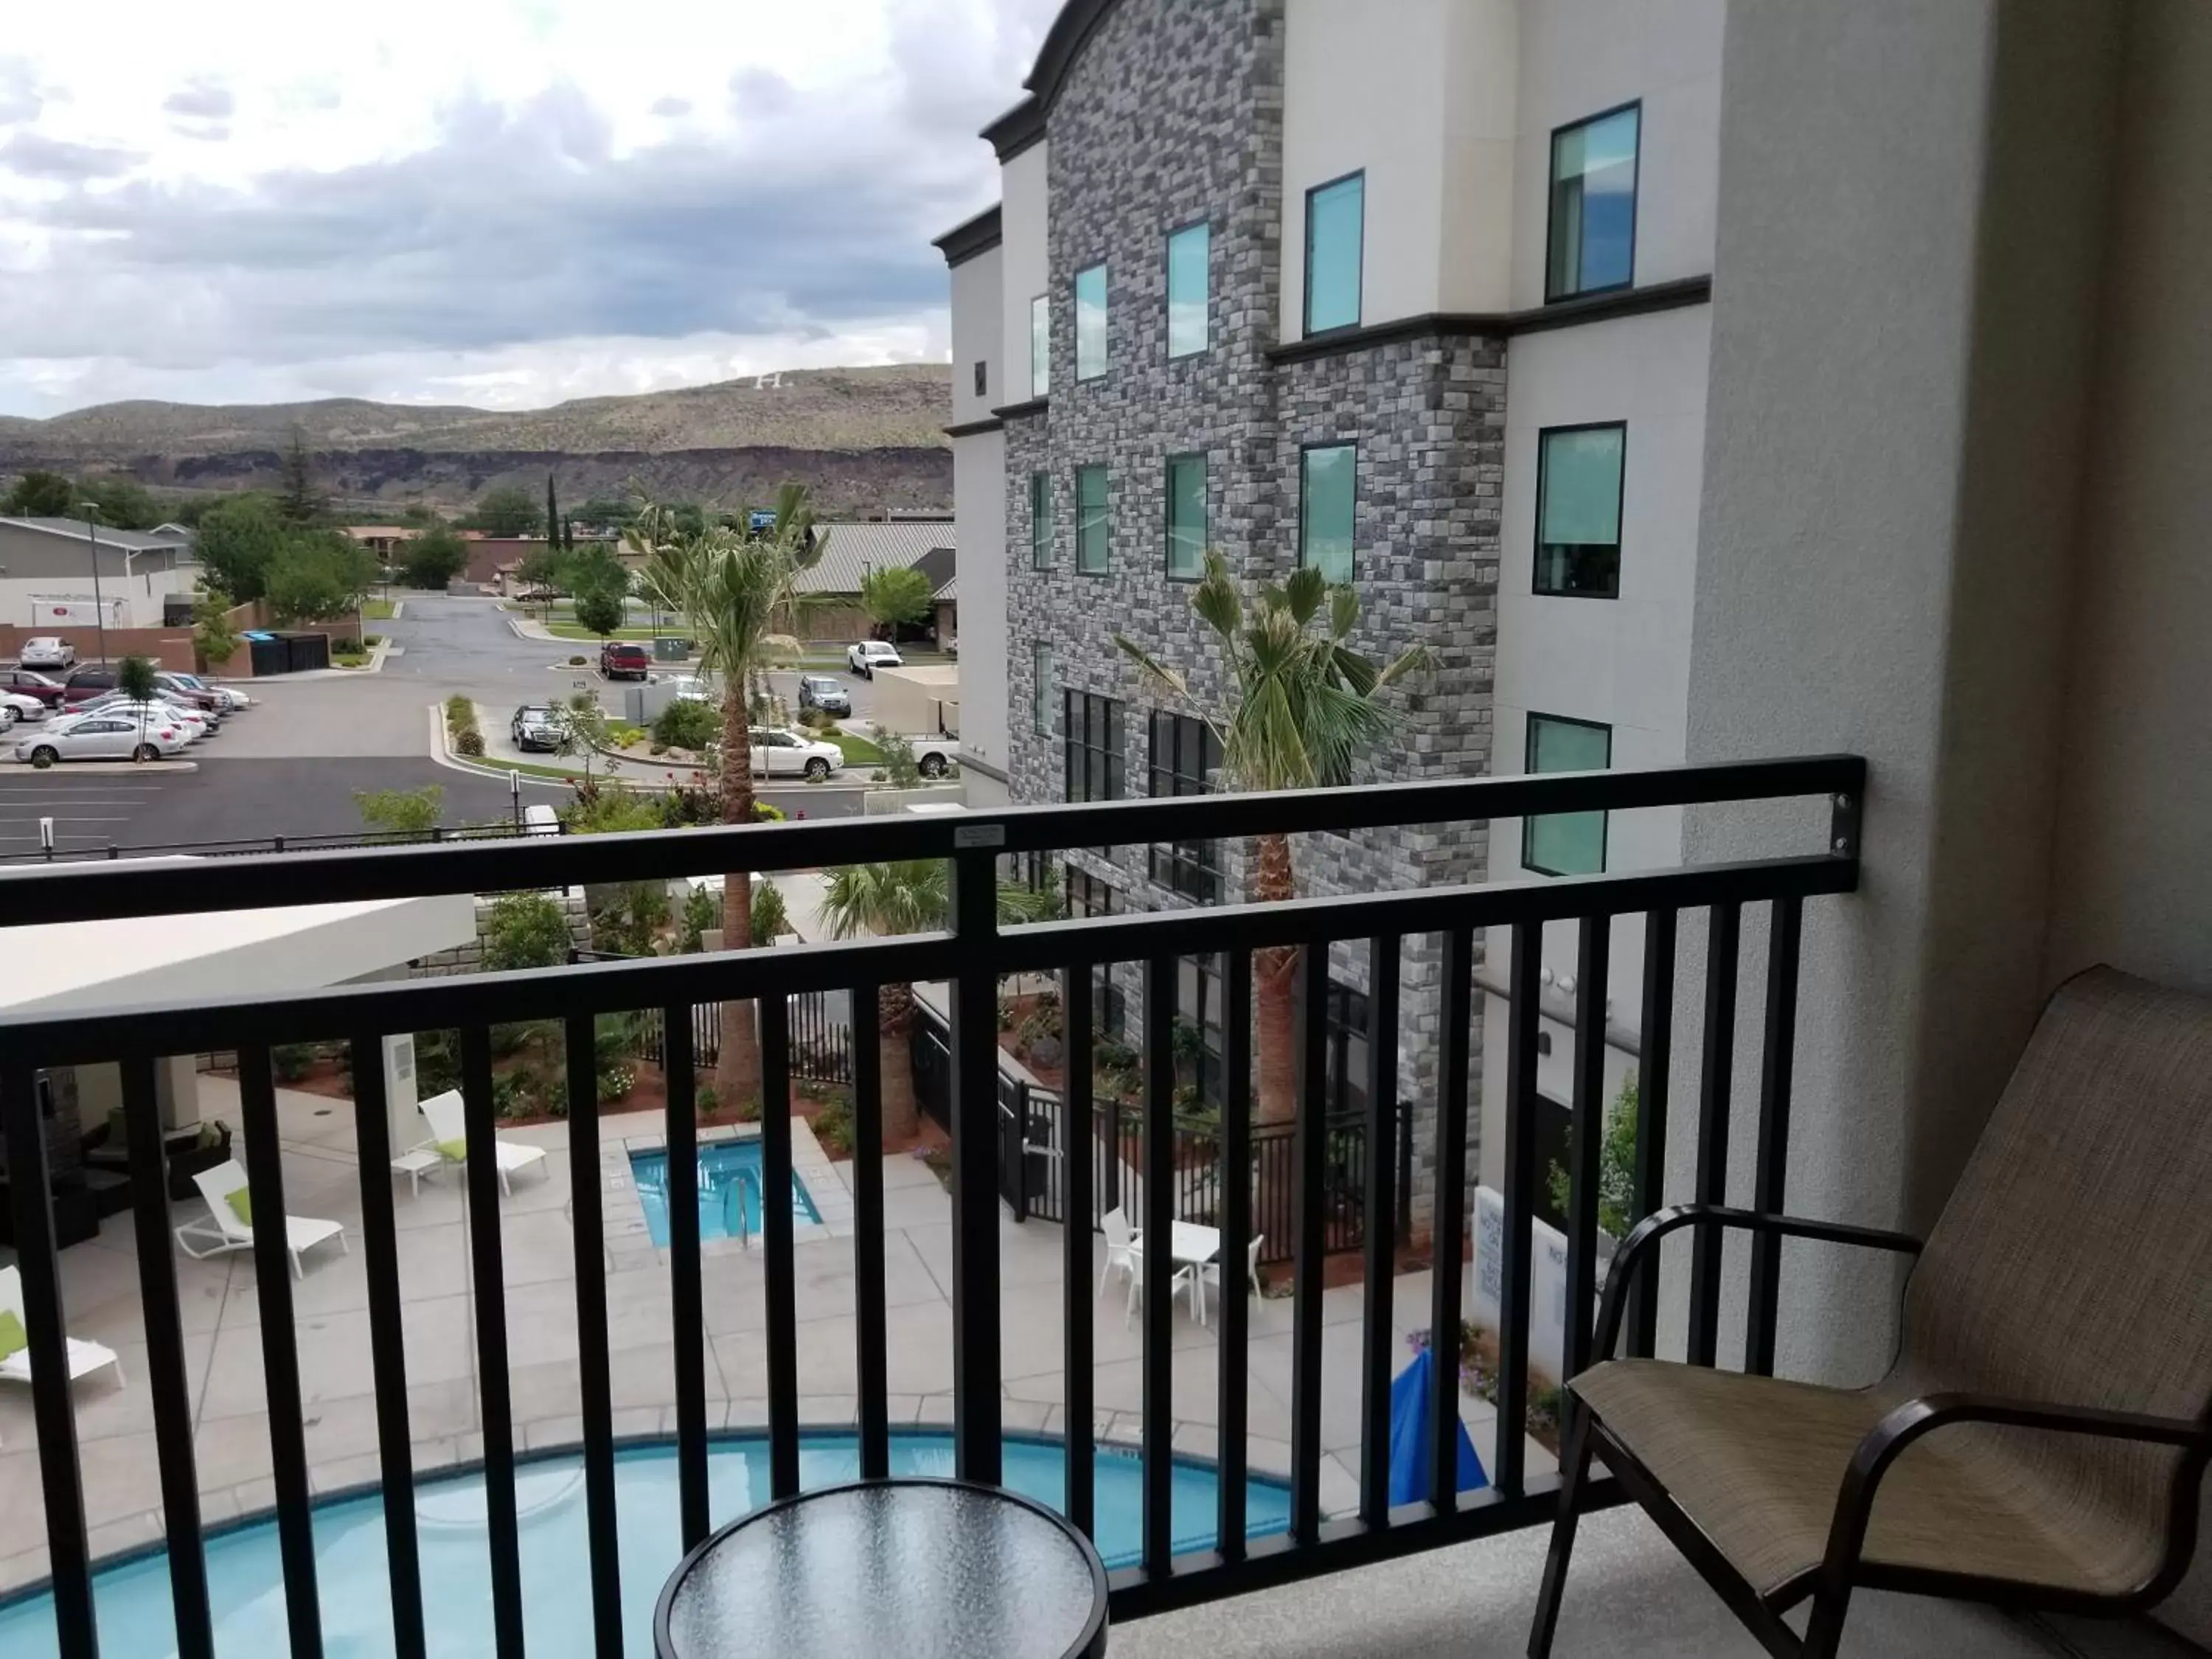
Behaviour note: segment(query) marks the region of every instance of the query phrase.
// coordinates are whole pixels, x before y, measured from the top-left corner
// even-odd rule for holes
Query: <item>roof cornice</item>
[[[992,143],[1002,164],[1042,139],[1050,110],[1082,49],[1119,0],[1067,0],[1047,32],[1034,67],[1024,84],[1030,96],[983,130],[981,136]]]

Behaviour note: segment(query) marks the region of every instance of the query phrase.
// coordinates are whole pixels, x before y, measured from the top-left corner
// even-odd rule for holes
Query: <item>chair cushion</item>
[[[12,1310],[0,1310],[0,1361],[27,1348],[28,1343],[27,1334],[21,1317]]]
[[[249,1227],[252,1224],[251,1195],[248,1188],[241,1187],[226,1194],[225,1201],[240,1224]]]
[[[465,1139],[453,1139],[437,1142],[435,1150],[447,1160],[457,1163],[466,1162],[467,1145]]]
[[[1646,1359],[1600,1364],[1570,1385],[1760,1594],[1768,1595],[1820,1564],[1842,1480],[1857,1443],[1900,1400],[1888,1391],[1849,1391]],[[2069,1506],[2059,1490],[2039,1484],[2022,1459],[1993,1456],[1983,1431],[1938,1429],[1899,1455],[1880,1485],[1863,1559],[1880,1565],[1982,1576],[2106,1595],[2136,1589],[2159,1563],[2138,1530],[2110,1515]]]

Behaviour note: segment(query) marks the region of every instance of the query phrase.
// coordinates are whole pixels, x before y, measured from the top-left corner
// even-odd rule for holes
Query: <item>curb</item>
[[[493,763],[483,763],[453,755],[448,748],[446,738],[442,703],[427,705],[431,729],[430,758],[435,763],[457,771],[485,777],[504,783],[518,779],[521,785],[566,789],[568,786],[561,781],[538,776],[527,772],[517,772]]]
[[[198,761],[167,760],[148,763],[100,761],[62,762],[46,770],[76,776],[91,775],[124,776],[152,774],[173,775],[195,773],[200,769]],[[28,763],[14,760],[10,745],[7,758],[0,763],[0,768],[30,773],[40,770]]]

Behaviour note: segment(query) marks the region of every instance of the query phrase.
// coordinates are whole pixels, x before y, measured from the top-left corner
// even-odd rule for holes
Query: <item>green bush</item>
[[[814,1118],[812,1127],[817,1142],[833,1159],[849,1159],[854,1152],[854,1124],[850,1106],[840,1097],[826,1103]]]
[[[766,881],[757,881],[752,885],[750,916],[752,939],[756,945],[771,942],[779,936],[791,931],[786,901],[778,887]]]
[[[445,719],[449,733],[456,735],[461,731],[472,728],[477,724],[473,701],[464,695],[456,694],[447,698],[445,706]]]
[[[714,1085],[710,1082],[698,1085],[695,1092],[695,1103],[697,1114],[702,1117],[711,1115],[716,1110],[719,1104],[718,1092]]]
[[[720,738],[722,723],[708,704],[688,699],[678,699],[669,703],[653,721],[651,729],[653,740],[669,746],[697,751]]]
[[[277,1079],[287,1083],[297,1081],[306,1077],[312,1069],[318,1056],[317,1046],[308,1043],[276,1045],[270,1051],[272,1069]]]
[[[418,1095],[432,1096],[450,1091],[459,1086],[459,1071],[457,1033],[448,1030],[415,1033],[416,1065]]]
[[[635,1087],[636,1075],[633,1068],[623,1064],[601,1064],[596,1073],[596,1098],[600,1104],[611,1104],[626,1098]]]
[[[734,1115],[740,1122],[757,1122],[762,1115],[762,1106],[758,1097],[749,1097],[738,1103],[734,1109]]]
[[[483,964],[489,971],[550,968],[567,962],[572,945],[567,915],[561,904],[544,893],[526,892],[504,895],[494,902],[483,923]]]
[[[454,751],[465,757],[481,757],[485,752],[484,740],[480,732],[471,727],[461,732],[453,740]]]

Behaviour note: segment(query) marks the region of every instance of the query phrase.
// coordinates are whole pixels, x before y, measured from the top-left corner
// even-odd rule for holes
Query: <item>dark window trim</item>
[[[1077,386],[1086,385],[1108,378],[1110,369],[1110,260],[1102,258],[1077,269],[1070,281],[1069,291],[1071,301],[1074,348],[1074,377]],[[1108,324],[1102,364],[1096,373],[1087,375],[1081,373],[1081,302],[1079,287],[1082,278],[1093,270],[1106,273],[1106,297],[1102,305]]]
[[[1547,207],[1544,246],[1545,272],[1545,303],[1548,305],[1633,289],[1640,228],[1642,139],[1644,132],[1641,118],[1643,100],[1639,97],[1553,128],[1547,149]],[[1628,276],[1623,282],[1577,289],[1571,292],[1554,292],[1552,281],[1551,258],[1553,198],[1558,184],[1558,144],[1561,135],[1632,110],[1638,112],[1638,135],[1632,173]]]
[[[1186,798],[1213,793],[1208,770],[1217,775],[1223,763],[1218,738],[1204,720],[1170,708],[1153,708],[1146,712],[1146,781],[1148,799]],[[1153,881],[1171,891],[1200,904],[1219,903],[1225,888],[1219,841],[1209,837],[1151,844],[1147,867]],[[1163,724],[1167,727],[1167,744],[1162,743]]]
[[[993,410],[991,414],[1001,422],[1024,418],[1046,412],[1049,405],[1049,397],[1039,397],[1020,404],[1000,406]]]
[[[1353,467],[1352,570],[1342,584],[1332,583],[1333,586],[1356,582],[1358,574],[1357,528],[1360,501],[1358,465],[1360,441],[1356,438],[1322,440],[1302,444],[1299,449],[1297,566],[1304,568],[1306,562],[1307,455],[1314,450],[1350,448],[1354,453]]]
[[[974,395],[979,398],[988,396],[988,359],[975,361],[973,367]]]
[[[1264,355],[1270,362],[1279,364],[1334,357],[1388,343],[1428,337],[1504,339],[1709,303],[1713,279],[1708,275],[1674,279],[1639,287],[1580,296],[1512,313],[1431,313],[1267,347]]]
[[[1210,214],[1168,228],[1164,234],[1162,246],[1164,348],[1168,362],[1176,362],[1210,355],[1213,345],[1211,311],[1212,294],[1211,276],[1212,222]],[[1195,349],[1177,353],[1172,348],[1172,246],[1177,236],[1201,227],[1208,231],[1207,256],[1205,285],[1206,313],[1206,343]]]
[[[1164,573],[1168,582],[1184,584],[1194,583],[1203,579],[1206,537],[1201,534],[1199,570],[1188,575],[1178,575],[1173,568],[1175,545],[1174,495],[1173,484],[1174,469],[1178,462],[1196,461],[1205,471],[1204,509],[1206,519],[1205,529],[1210,531],[1211,507],[1211,472],[1207,453],[1200,450],[1172,453],[1164,458],[1163,472],[1164,495]]]
[[[1603,430],[1619,430],[1621,434],[1620,477],[1617,482],[1616,538],[1625,537],[1626,524],[1625,506],[1627,421],[1623,419],[1545,426],[1538,430],[1538,470],[1532,530],[1532,596],[1617,601],[1620,596],[1619,556],[1625,542],[1616,539],[1616,570],[1613,591],[1605,592],[1547,588],[1540,585],[1544,562],[1544,492],[1547,467],[1547,438],[1554,434]]]
[[[1523,766],[1524,775],[1537,775],[1534,770],[1536,725],[1540,721],[1578,726],[1604,732],[1607,738],[1607,768],[1610,769],[1615,727],[1610,723],[1532,710],[1525,716]],[[1534,863],[1531,855],[1531,831],[1538,817],[1531,816],[1522,818],[1522,866],[1526,870],[1549,877],[1561,878],[1568,874]],[[1599,873],[1602,873],[1609,862],[1609,811],[1600,810]]]
[[[1324,339],[1358,330],[1364,323],[1364,167],[1307,189],[1304,198],[1304,285],[1302,292],[1302,339]],[[1317,331],[1312,325],[1314,234],[1313,199],[1316,194],[1355,179],[1361,181],[1360,256],[1356,279],[1354,317],[1351,322]]]
[[[1003,422],[998,416],[989,416],[970,422],[941,428],[944,435],[954,440],[1002,430]]]
[[[1061,698],[1064,799],[1069,801],[1117,800],[1128,799],[1126,736],[1127,706],[1119,699],[1106,695],[1062,685]],[[1085,708],[1080,740],[1076,737],[1075,703],[1079,699],[1103,705],[1107,738],[1102,744],[1091,742],[1091,709]],[[1093,751],[1103,757],[1106,793],[1088,794],[1088,757]],[[1079,756],[1085,757],[1085,794],[1074,793],[1075,763]],[[1115,743],[1117,726],[1120,744]],[[1117,768],[1119,787],[1115,788]]]
[[[1056,542],[1050,471],[1040,470],[1030,474],[1030,507],[1031,520],[1031,570],[1049,571],[1057,568]],[[1043,496],[1043,514],[1039,514],[1040,490]],[[1041,539],[1037,532],[1041,523],[1044,532]]]
[[[1076,538],[1073,566],[1076,575],[1099,578],[1110,576],[1112,573],[1113,512],[1111,503],[1111,466],[1106,463],[1081,464],[1075,469],[1074,502]],[[1086,568],[1084,561],[1083,526],[1084,506],[1082,490],[1083,474],[1094,471],[1106,476],[1105,527],[1106,553],[1104,562],[1097,568]]]

